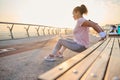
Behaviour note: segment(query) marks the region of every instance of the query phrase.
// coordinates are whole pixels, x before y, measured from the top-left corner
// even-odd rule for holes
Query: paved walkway
[[[55,37],[56,37],[56,35],[52,35],[50,36],[46,36],[34,37],[24,38],[18,39],[4,40],[0,40],[0,47],[3,46],[1,47],[6,46],[7,46],[19,44],[25,44],[23,43],[27,44],[26,43],[38,42],[46,40],[51,39]]]
[[[62,58],[57,58],[57,61],[55,62],[50,62],[44,61],[44,57],[48,55],[52,50],[55,44],[58,39],[59,38],[56,38],[46,41],[46,45],[45,43],[42,47],[40,44],[42,43],[37,43],[37,45],[34,45],[34,47],[37,46],[36,48],[27,50],[28,51],[16,52],[17,54],[1,57],[0,58],[0,80],[37,80],[38,75],[39,75],[51,69],[62,62],[78,54],[69,50],[66,50],[64,56],[64,58],[60,59]],[[97,42],[96,41],[99,39],[93,36],[91,36],[90,40],[92,45],[93,44]],[[28,48],[33,46],[28,45],[30,46],[27,46]]]

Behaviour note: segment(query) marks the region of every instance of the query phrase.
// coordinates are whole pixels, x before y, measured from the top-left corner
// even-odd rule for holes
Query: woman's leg
[[[66,47],[62,46],[62,47],[59,51],[62,55],[63,53],[66,49]]]
[[[66,47],[62,46],[62,47],[59,51],[62,55],[63,53],[66,49]],[[69,38],[65,38],[68,40],[73,41],[73,39]]]
[[[72,40],[63,39],[59,39],[54,49],[53,50],[52,54],[54,55],[60,50],[62,46],[71,50],[78,52],[80,52],[86,49],[84,46],[78,44]],[[63,53],[65,49],[63,49],[62,51]]]
[[[49,56],[45,57],[45,60],[50,61],[55,61],[56,60],[54,56],[55,55],[56,55],[58,51],[61,51],[63,53],[65,50],[67,48],[77,52],[80,52],[86,49],[84,46],[78,44],[72,40],[60,39],[59,39],[54,49],[53,50],[52,54],[49,54]],[[62,56],[61,55],[61,57],[62,57]]]

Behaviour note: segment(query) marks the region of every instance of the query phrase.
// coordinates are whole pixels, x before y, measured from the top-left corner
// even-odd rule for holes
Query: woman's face
[[[78,12],[73,11],[73,16],[74,20],[75,20],[79,19],[80,15],[81,14],[77,11]]]

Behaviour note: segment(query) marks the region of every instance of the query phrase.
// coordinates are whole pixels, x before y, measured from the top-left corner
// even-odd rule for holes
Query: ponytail
[[[73,11],[77,12],[78,10],[81,14],[81,15],[89,13],[88,12],[88,11],[85,5],[83,4],[80,6],[75,7]]]
[[[80,7],[80,12],[83,16],[83,14],[87,14],[88,12],[88,11],[85,5],[83,3]]]

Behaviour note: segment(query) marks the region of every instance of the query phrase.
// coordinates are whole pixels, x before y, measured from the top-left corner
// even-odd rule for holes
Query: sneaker
[[[63,58],[63,54],[59,52],[56,54],[56,57]]]
[[[43,59],[47,60],[45,61],[49,61],[52,62],[56,60],[54,56],[50,55],[49,55]]]

